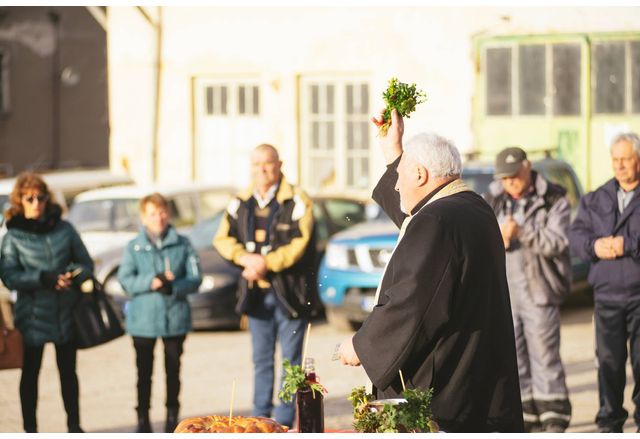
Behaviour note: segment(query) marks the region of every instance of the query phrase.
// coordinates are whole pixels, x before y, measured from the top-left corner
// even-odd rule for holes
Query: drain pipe
[[[162,82],[162,62],[163,12],[162,6],[158,6],[158,12],[157,21],[153,20],[144,9],[143,7],[137,6],[138,11],[142,14],[148,23],[152,26],[155,31],[156,37],[156,52],[155,75],[155,100],[154,111],[153,134],[151,154],[152,170],[152,182],[156,182],[158,178],[158,159],[159,153],[160,131],[161,98]]]

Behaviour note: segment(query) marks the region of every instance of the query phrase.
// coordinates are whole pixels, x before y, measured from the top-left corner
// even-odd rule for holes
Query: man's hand
[[[266,262],[264,256],[257,254],[251,253],[247,253],[241,257],[239,262],[244,268],[254,272],[261,277],[265,277],[267,272]]]
[[[518,236],[519,231],[519,227],[512,217],[508,215],[506,222],[500,225],[500,229],[505,247],[505,249],[509,249],[511,239]]]
[[[265,276],[261,275],[251,268],[245,268],[242,273],[242,277],[249,281],[257,281],[265,278]]]
[[[172,282],[175,280],[175,275],[170,271],[165,271],[164,274],[167,281]]]
[[[624,237],[622,236],[611,237],[611,248],[612,248],[614,252],[616,257],[620,257],[624,255]]]
[[[398,113],[396,109],[394,108],[391,113],[391,125],[390,125],[386,136],[380,136],[380,145],[387,165],[392,163],[402,154],[402,139],[404,131],[404,126],[402,117]],[[382,109],[379,116],[370,118],[378,130],[384,123],[383,117],[384,109]]]
[[[263,256],[258,254],[248,253],[240,258],[239,262],[244,268],[242,275],[244,278],[250,281],[255,281],[266,278],[267,272],[266,262]]]
[[[344,365],[359,366],[361,363],[354,349],[353,344],[352,338],[349,338],[340,345],[339,352],[341,363]]]
[[[598,258],[605,260],[611,260],[616,258],[616,250],[614,246],[622,245],[623,249],[623,241],[620,242],[620,244],[614,244],[614,239],[611,235],[607,237],[599,238],[594,243],[594,250]]]

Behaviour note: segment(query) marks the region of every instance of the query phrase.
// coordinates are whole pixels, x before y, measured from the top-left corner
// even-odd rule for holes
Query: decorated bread
[[[281,425],[272,419],[261,417],[253,417],[233,416],[230,423],[228,416],[223,416],[213,415],[211,416],[193,417],[185,419],[179,423],[174,432],[175,433],[284,433],[288,431],[288,427]]]

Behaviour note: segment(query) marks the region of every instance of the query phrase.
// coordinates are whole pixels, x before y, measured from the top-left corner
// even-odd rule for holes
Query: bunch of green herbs
[[[288,359],[283,360],[283,368],[285,375],[282,388],[278,394],[279,398],[284,402],[288,403],[292,401],[297,391],[305,387],[309,387],[313,392],[328,393],[324,386],[317,382],[307,380],[303,369],[301,365],[292,365]]]
[[[374,400],[373,394],[367,394],[363,386],[353,389],[349,399],[352,403],[354,411],[354,428],[360,433],[386,433],[409,432],[437,432],[439,428],[436,422],[432,419],[431,404],[433,388],[426,391],[419,389],[407,389],[402,393],[407,402],[396,405],[385,404],[381,410],[371,412],[369,403]]]
[[[426,94],[422,91],[417,89],[415,83],[408,84],[400,82],[394,77],[389,80],[388,88],[383,93],[383,99],[386,105],[383,115],[384,124],[379,127],[379,135],[386,136],[389,127],[391,123],[391,112],[394,107],[397,110],[400,116],[408,118],[410,114],[415,110],[417,105],[426,101]]]

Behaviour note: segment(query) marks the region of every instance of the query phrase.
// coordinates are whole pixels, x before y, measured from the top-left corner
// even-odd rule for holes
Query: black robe
[[[375,388],[377,399],[400,397],[402,389],[399,373],[401,369],[407,388],[434,388],[432,407],[434,417],[444,432],[523,432],[523,424],[512,317],[505,268],[505,252],[495,215],[487,203],[475,192],[466,191],[435,200],[422,208],[410,222],[403,238],[395,250],[383,277],[379,301],[353,339],[355,350]],[[399,227],[406,215],[400,211],[399,196],[394,187],[397,177],[396,162],[389,166],[374,191],[373,197]]]

